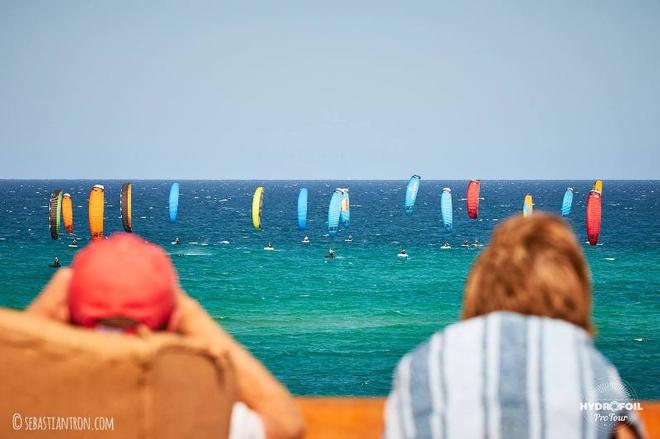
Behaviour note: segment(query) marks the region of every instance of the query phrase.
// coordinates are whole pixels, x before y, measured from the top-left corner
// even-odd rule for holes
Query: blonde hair
[[[559,217],[536,212],[530,217],[515,216],[495,228],[490,245],[481,253],[469,273],[464,292],[462,320],[498,311],[509,311],[529,315],[535,315],[565,320],[581,327],[593,334],[594,330],[591,321],[591,283],[589,271],[582,251],[573,232]]]

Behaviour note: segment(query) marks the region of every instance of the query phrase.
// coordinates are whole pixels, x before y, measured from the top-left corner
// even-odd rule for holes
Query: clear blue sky
[[[660,0],[498,1],[343,2],[61,1],[0,0],[0,178],[174,178],[403,179],[415,172],[426,178],[660,178]]]

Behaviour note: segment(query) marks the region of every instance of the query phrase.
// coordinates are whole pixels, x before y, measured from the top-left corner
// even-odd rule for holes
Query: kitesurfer
[[[398,254],[397,257],[407,258],[408,256],[407,250],[404,248],[402,248]]]
[[[264,249],[265,250],[274,250],[274,249],[273,245],[271,241],[269,241],[267,245]]]
[[[476,238],[472,245],[474,247],[479,247],[480,245],[479,241]]]
[[[470,180],[467,191],[466,198],[466,202],[467,212],[470,219],[477,219],[478,215],[479,202],[480,184],[480,180]]]
[[[53,268],[57,268],[61,267],[61,264],[58,258],[59,257],[55,257],[53,261],[49,266]]]
[[[335,258],[335,253],[333,249],[331,248],[329,248],[327,255],[325,257],[329,259],[331,259]]]
[[[177,218],[178,209],[179,201],[179,183],[176,182],[171,185],[169,196],[169,206],[168,206],[170,222],[175,223]]]
[[[310,243],[310,240],[308,236],[306,234],[302,241],[302,243],[306,244]]]
[[[174,241],[171,243],[174,245],[180,245],[180,241],[179,237],[176,237]]]
[[[447,249],[451,248],[451,246],[447,241],[440,247],[443,249]]]
[[[462,244],[462,247],[467,247],[465,248],[469,247],[468,241],[466,240],[464,240]]]
[[[346,240],[344,241],[348,242],[352,242],[353,240],[352,234],[349,234]]]

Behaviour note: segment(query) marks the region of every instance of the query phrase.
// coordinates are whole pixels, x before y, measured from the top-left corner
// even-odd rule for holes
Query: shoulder
[[[404,355],[397,365],[396,374],[414,375],[425,370],[429,364],[434,362],[435,357],[448,348],[454,349],[458,347],[453,342],[451,348],[447,343],[447,339],[460,340],[475,334],[483,333],[487,324],[489,316],[485,316],[457,322],[449,325],[435,333],[411,351]]]

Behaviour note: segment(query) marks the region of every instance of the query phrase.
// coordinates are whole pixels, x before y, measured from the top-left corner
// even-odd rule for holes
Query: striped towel
[[[534,439],[609,438],[618,419],[627,421],[640,437],[644,437],[633,406],[618,403],[628,402],[628,393],[614,367],[596,350],[588,333],[583,329],[565,321],[505,312],[495,312],[484,316],[463,321],[448,326],[401,360],[396,370],[393,389],[387,400],[385,418],[385,438],[435,438],[442,439],[487,438],[491,439],[528,438]]]

